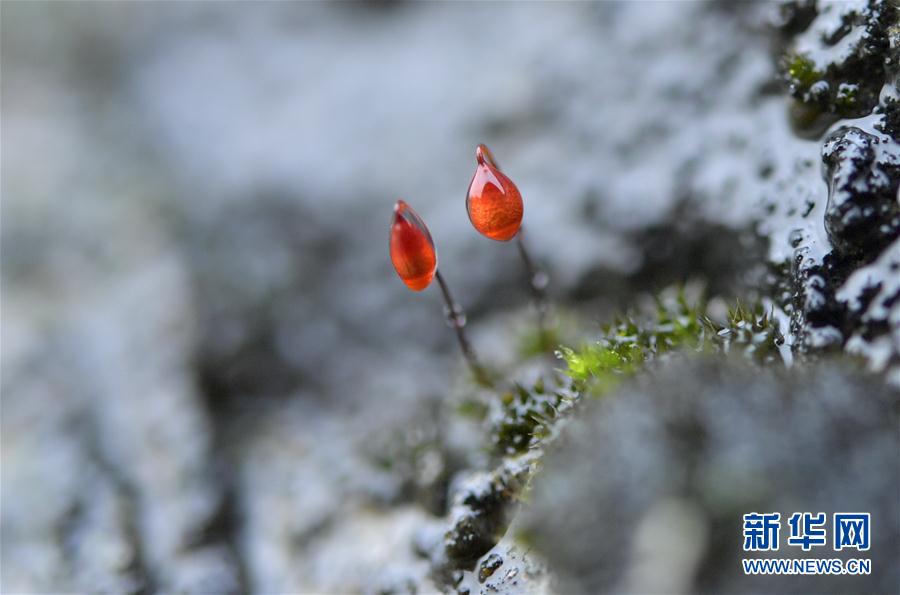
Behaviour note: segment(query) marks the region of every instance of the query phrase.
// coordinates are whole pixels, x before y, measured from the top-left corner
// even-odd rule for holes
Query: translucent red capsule
[[[434,277],[437,265],[436,253],[433,241],[427,227],[419,215],[404,200],[397,200],[393,212],[389,244],[391,260],[398,275],[412,291],[421,291],[428,287]]]
[[[466,201],[467,211],[471,222],[478,232],[491,239],[506,242],[516,236],[521,226],[524,210],[521,195],[515,184],[499,170],[489,149],[483,144],[479,144],[476,149],[476,170],[469,188]]]

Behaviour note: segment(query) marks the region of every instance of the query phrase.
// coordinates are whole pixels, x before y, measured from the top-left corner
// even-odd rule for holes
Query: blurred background
[[[788,232],[770,219],[771,246],[752,233],[772,186],[790,178],[794,201],[825,197],[817,144],[791,133],[766,28],[774,17],[766,5],[715,3],[16,3],[2,5],[2,592],[315,592],[432,589],[428,561],[414,551],[415,533],[442,515],[447,503],[422,504],[409,497],[409,479],[376,463],[396,442],[416,444],[447,429],[441,411],[447,395],[466,383],[436,288],[414,295],[396,277],[386,253],[391,206],[403,197],[426,219],[436,243],[443,273],[468,313],[473,342],[491,365],[513,367],[534,319],[514,245],[489,242],[471,228],[463,205],[478,142],[486,142],[523,193],[528,241],[550,275],[550,292],[574,342],[646,291],[697,278],[719,296],[746,293],[766,256],[784,258]],[[471,435],[453,429],[465,460],[435,459],[441,479],[480,460]],[[803,225],[809,238],[825,235],[818,219]]]

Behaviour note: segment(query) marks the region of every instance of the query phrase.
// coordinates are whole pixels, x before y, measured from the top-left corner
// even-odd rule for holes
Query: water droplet
[[[532,286],[537,289],[544,289],[548,286],[549,282],[549,276],[543,271],[538,271],[532,278]]]
[[[389,245],[391,261],[401,280],[413,291],[421,291],[428,287],[434,276],[437,265],[436,251],[430,234],[425,224],[416,212],[404,200],[399,200],[395,205],[391,224]]]
[[[465,327],[467,320],[465,313],[457,304],[453,310],[446,306],[444,308],[444,313],[449,327]]]
[[[467,194],[466,205],[470,220],[477,231],[489,238],[500,241],[508,241],[518,233],[522,221],[524,209],[520,192],[513,182],[499,170],[489,149],[481,143],[476,149],[477,166]]]

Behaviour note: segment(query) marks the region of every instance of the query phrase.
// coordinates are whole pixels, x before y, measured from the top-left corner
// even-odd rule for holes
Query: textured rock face
[[[890,382],[900,383],[900,344],[890,321],[900,316],[895,310],[898,299],[889,264],[900,240],[900,131],[896,126],[898,61],[897,6],[891,2],[849,2],[845,3],[788,3],[783,8],[786,57],[786,75],[796,102],[792,114],[804,113],[805,122],[794,122],[804,134],[821,139],[821,168],[827,194],[813,182],[815,167],[806,169],[811,180],[781,194],[788,202],[773,206],[763,228],[785,228],[785,232],[772,234],[772,260],[792,268],[792,288],[781,303],[792,316],[799,349],[841,348],[867,358],[872,369],[887,370]],[[791,186],[785,180],[779,183],[783,191]]]
[[[822,155],[826,178],[829,182],[829,194],[825,217],[825,226],[835,250],[843,256],[859,255],[865,258],[879,253],[900,234],[900,205],[897,200],[897,192],[900,181],[900,152],[892,138],[885,134],[872,134],[856,127],[847,127],[839,129],[829,136],[823,147]]]
[[[476,348],[525,387],[558,363],[525,361],[516,350],[527,298],[513,247],[489,243],[471,229],[463,203],[475,142],[488,142],[522,192],[529,240],[549,269],[555,304],[581,325],[571,341],[596,339],[596,322],[670,284],[698,278],[715,295],[769,298],[790,352],[814,357],[824,348],[856,354],[900,385],[900,248],[897,201],[900,112],[896,100],[897,30],[894,3],[665,3],[345,5],[135,5],[109,11],[101,4],[3,4],[3,150],[2,552],[0,592],[68,591],[301,592],[554,590],[553,572],[516,540],[517,515],[539,456],[531,447],[562,406],[549,389],[538,410],[512,398],[478,426],[455,412],[459,378],[436,295],[411,295],[391,271],[386,244],[390,207],[399,196],[410,201],[430,224],[443,270],[467,309]],[[716,507],[699,496],[639,509],[634,488],[603,514],[621,509],[651,536],[668,523],[690,535]],[[684,585],[727,589],[729,576],[689,574],[713,542],[685,553],[676,569]],[[823,385],[811,373],[785,383],[763,373],[758,391],[790,400]],[[587,562],[575,556],[554,562],[571,585],[619,585],[617,574],[596,578]],[[645,447],[641,435],[622,436],[623,445],[649,469],[669,458]],[[728,368],[705,373],[728,388],[732,372],[748,383],[734,389],[753,398],[757,376]],[[840,374],[829,377],[855,395],[867,382]],[[488,40],[474,23],[504,23],[504,35]],[[551,544],[567,520],[539,528]],[[567,486],[566,464],[545,466]],[[774,295],[758,281],[773,267]],[[651,386],[638,401],[656,410]],[[683,459],[707,465],[701,449]],[[860,490],[876,479],[860,469]],[[692,378],[704,395],[707,375]],[[848,438],[848,454],[865,446]],[[658,444],[675,441],[660,429]]]
[[[133,270],[84,303],[71,303],[68,323],[52,332],[52,341],[39,341],[24,356],[4,359],[3,486],[4,590],[23,592],[68,590],[236,592],[241,590],[240,568],[233,542],[221,530],[228,491],[216,472],[217,455],[212,450],[210,420],[198,405],[198,396],[189,365],[193,340],[192,315],[187,297],[184,269],[176,259],[162,256],[147,263],[133,262]]]
[[[789,38],[788,51],[784,61],[791,94],[797,101],[793,115],[802,117],[794,124],[805,125],[821,125],[840,117],[855,118],[866,116],[878,105],[883,89],[885,68],[896,68],[886,58],[894,57],[897,51],[896,38],[897,9],[895,3],[866,0],[852,0],[839,3],[808,1],[785,2],[780,8],[781,30]]]
[[[524,524],[535,550],[558,575],[564,592],[801,592],[891,591],[900,579],[895,561],[900,553],[900,541],[893,525],[900,509],[896,496],[900,487],[900,469],[895,462],[900,443],[896,394],[881,383],[829,362],[798,372],[771,372],[748,367],[743,362],[675,361],[610,398],[585,405],[577,420],[567,426],[537,479]],[[863,577],[749,577],[742,572],[742,514],[751,511],[781,512],[783,519],[800,510],[835,512],[870,511],[876,528],[872,533],[872,575]],[[782,543],[781,556],[803,556],[802,550]],[[829,550],[824,557],[847,557],[847,552],[835,553]]]

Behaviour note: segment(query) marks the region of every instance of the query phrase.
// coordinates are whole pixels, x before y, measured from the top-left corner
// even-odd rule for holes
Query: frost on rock
[[[843,126],[827,137],[821,154],[830,188],[825,217],[825,226],[835,250],[843,257],[858,256],[862,261],[880,252],[891,240],[900,235],[900,206],[897,199],[897,192],[900,185],[900,146],[889,135],[878,132],[878,128],[883,128],[884,116],[876,116],[868,131],[858,126]]]
[[[879,257],[876,261],[855,271],[837,293],[837,299],[846,306],[849,313],[855,320],[854,331],[847,343],[847,351],[865,357],[873,370],[883,371],[890,365],[894,365],[888,377],[891,383],[900,387],[900,365],[896,362],[900,351],[900,239],[896,239]]]
[[[473,570],[463,572],[460,580],[456,587],[456,592],[460,595],[494,594],[499,595],[514,595],[536,593],[554,593],[553,584],[546,568],[536,555],[531,553],[530,549],[519,544],[515,538],[507,535],[494,548],[480,559]],[[517,529],[513,528],[509,532],[514,535]]]
[[[445,585],[454,585],[460,581],[464,570],[472,570],[480,558],[494,547],[506,531],[537,459],[536,451],[528,454],[505,460],[492,472],[476,472],[460,479],[457,485],[451,488],[452,503],[447,519],[447,528],[441,539],[431,545],[427,553],[431,560],[434,574],[439,582]]]
[[[802,354],[838,349],[865,356],[873,370],[888,370],[888,378],[895,382],[900,371],[896,318],[886,312],[895,304],[895,273],[890,266],[892,246],[900,235],[900,128],[897,121],[898,104],[898,9],[892,2],[785,3],[782,30],[787,36],[787,75],[791,93],[807,113],[819,119],[814,130],[800,131],[820,147],[821,167],[817,167],[808,148],[790,176],[779,176],[767,192],[769,209],[759,228],[770,238],[770,259],[782,272],[782,284],[777,300],[791,319],[791,344]]]
[[[54,329],[52,342],[36,341],[29,350],[4,360],[3,489],[4,591],[108,590],[127,592],[150,590],[236,592],[242,590],[235,546],[222,524],[226,504],[223,486],[215,472],[217,461],[210,444],[209,421],[185,364],[193,339],[190,308],[186,298],[185,274],[178,261],[170,256],[133,264],[133,271],[100,294],[73,307],[69,320]]]
[[[878,103],[884,80],[885,56],[896,50],[892,37],[897,15],[896,8],[892,3],[875,0],[849,0],[840,2],[789,2],[783,6],[785,30],[793,34],[783,65],[791,94],[797,102],[792,111],[794,122],[805,134],[813,133],[839,117],[853,118],[867,115]]]

